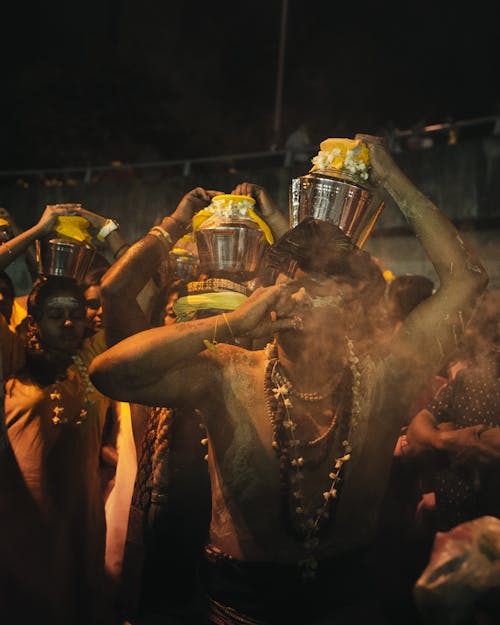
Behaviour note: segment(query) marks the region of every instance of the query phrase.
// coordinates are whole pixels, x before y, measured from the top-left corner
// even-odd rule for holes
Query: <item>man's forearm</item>
[[[109,396],[114,397],[122,388],[139,388],[153,384],[171,370],[207,348],[211,350],[218,350],[217,342],[227,342],[237,330],[236,325],[232,325],[228,314],[150,329],[133,335],[123,340],[96,357],[89,370],[93,381],[98,388],[104,388]]]
[[[424,409],[414,416],[407,429],[406,438],[412,454],[416,454],[427,451],[442,451],[442,444],[439,431],[436,427],[436,422],[433,416],[429,411]]]
[[[416,235],[437,272],[442,286],[452,282],[456,284],[460,282],[464,288],[468,284],[486,285],[488,279],[485,269],[475,252],[467,247],[454,226],[444,213],[412,183],[404,173],[395,167],[390,169],[383,182],[384,188],[397,204],[399,208],[414,230]]]

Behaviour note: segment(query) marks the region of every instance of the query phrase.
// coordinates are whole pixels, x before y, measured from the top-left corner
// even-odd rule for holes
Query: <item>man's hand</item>
[[[47,205],[37,225],[41,235],[46,235],[53,231],[58,217],[60,216],[77,215],[81,215],[81,204],[71,203],[65,203],[63,204]]]
[[[75,213],[87,219],[92,227],[96,229],[96,230],[100,230],[105,224],[108,218],[95,213],[83,208],[79,204],[76,213]]]
[[[213,197],[223,194],[225,192],[213,190],[206,190],[202,187],[198,187],[193,189],[183,196],[171,217],[179,223],[184,224],[186,228],[190,226],[193,216],[199,211],[209,205]]]
[[[296,306],[295,302],[292,298],[293,291],[297,289],[285,283],[283,284],[257,288],[247,300],[229,315],[231,319],[230,323],[236,336],[245,336],[253,338],[258,338],[264,336],[270,336],[275,333],[285,330],[298,328],[300,323],[296,315],[292,314]]]
[[[474,461],[481,461],[483,456],[481,446],[478,444],[481,433],[488,427],[480,424],[452,430],[447,430],[441,431],[441,437],[444,445],[444,449],[450,454],[450,458],[459,464]]]
[[[383,186],[387,177],[389,171],[397,167],[387,147],[385,140],[381,137],[372,135],[360,134],[356,134],[354,139],[359,139],[365,143],[369,151],[370,159],[370,178],[373,184]]]
[[[262,186],[247,182],[243,182],[238,185],[235,188],[231,193],[235,195],[246,195],[252,197],[256,202],[258,210],[264,219],[267,219],[279,212],[277,206],[266,190]]]

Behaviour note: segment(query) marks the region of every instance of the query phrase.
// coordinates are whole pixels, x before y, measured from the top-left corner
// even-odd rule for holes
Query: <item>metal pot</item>
[[[360,249],[364,245],[384,207],[380,192],[368,183],[342,172],[330,170],[320,170],[292,179],[289,191],[290,226],[294,227],[308,215],[331,223],[339,227]]]
[[[206,274],[210,277],[225,277],[236,281],[245,282],[255,277],[258,272],[267,244],[264,234],[251,220],[234,221],[211,227],[201,227],[195,231],[195,238],[197,246],[201,272]]]
[[[95,248],[90,244],[67,238],[46,237],[40,240],[36,240],[36,255],[39,274],[46,276],[61,276],[73,278],[78,282],[82,281],[91,264],[95,254]]]
[[[196,280],[200,272],[199,269],[199,262],[197,257],[186,250],[182,252],[171,251],[169,254],[169,261],[168,261],[171,278],[176,279],[181,279],[189,282],[190,281]]]

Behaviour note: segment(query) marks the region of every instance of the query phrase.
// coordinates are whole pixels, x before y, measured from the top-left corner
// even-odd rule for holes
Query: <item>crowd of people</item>
[[[481,602],[481,592],[449,617],[420,604],[414,588],[432,557],[435,538],[480,517],[500,516],[496,488],[500,445],[497,403],[498,381],[499,303],[481,261],[442,212],[412,184],[379,137],[358,136],[369,152],[370,182],[392,198],[406,218],[437,274],[437,283],[422,275],[386,277],[378,260],[356,245],[339,226],[309,215],[294,227],[263,187],[244,181],[229,192],[196,187],[136,242],[124,241],[118,223],[75,204],[48,205],[33,228],[5,236],[0,247],[0,321],[3,409],[0,445],[1,519],[0,615],[5,623],[50,623],[54,625],[278,625],[396,625],[400,623],[494,623],[495,601]],[[234,223],[257,231],[263,252],[254,274],[214,270],[197,256],[195,235],[216,216],[209,208],[218,203],[226,220],[233,205],[239,206]],[[87,252],[90,262],[59,275],[52,265],[42,263],[40,249],[52,236]],[[8,266],[28,254],[34,283],[27,299],[17,298]],[[36,242],[38,252],[36,271],[29,253]]]

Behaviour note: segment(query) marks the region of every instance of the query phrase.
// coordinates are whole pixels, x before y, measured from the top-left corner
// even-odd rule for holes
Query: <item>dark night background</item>
[[[1,169],[98,165],[116,160],[134,162],[217,155],[268,149],[273,137],[282,2],[278,0],[243,2],[180,2],[144,0],[55,0],[44,3],[19,4],[2,10],[2,62]],[[382,4],[307,2],[289,0],[283,82],[281,139],[305,121],[315,143],[329,136],[352,136],[356,132],[378,132],[388,121],[405,130],[422,121],[429,123],[496,115],[500,101],[498,22],[479,2],[462,10],[450,5],[401,3],[392,9]]]

